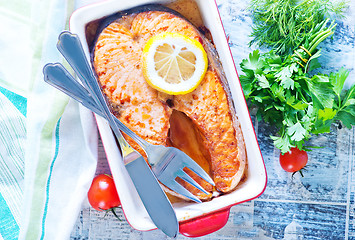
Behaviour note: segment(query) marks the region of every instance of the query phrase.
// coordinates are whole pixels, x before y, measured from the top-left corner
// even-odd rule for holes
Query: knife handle
[[[187,237],[193,237],[191,238],[199,237],[212,233],[224,227],[228,220],[230,212],[230,207],[227,208],[216,212],[213,212],[207,215],[189,220],[184,222],[181,222],[179,226],[179,232],[183,235]]]

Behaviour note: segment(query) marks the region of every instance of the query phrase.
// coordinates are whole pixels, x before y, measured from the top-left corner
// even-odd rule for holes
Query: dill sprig
[[[326,18],[343,17],[343,14],[348,5],[345,0],[341,0],[337,2],[329,0],[259,0],[251,0],[249,9],[252,11],[254,23],[251,35],[252,39],[249,45],[256,44],[261,47],[271,47],[275,52],[281,56],[287,55],[291,53],[308,37],[307,34]]]

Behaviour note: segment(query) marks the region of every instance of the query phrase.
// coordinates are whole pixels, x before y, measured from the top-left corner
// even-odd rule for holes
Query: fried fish
[[[96,39],[93,51],[93,65],[102,89],[110,104],[113,112],[124,124],[146,141],[151,143],[177,147],[185,152],[202,166],[211,176],[215,183],[214,187],[198,177],[192,172],[187,170],[189,174],[205,188],[210,194],[205,194],[187,183],[180,181],[194,194],[202,200],[208,200],[212,198],[213,192],[226,193],[235,189],[243,176],[246,165],[246,153],[243,136],[238,120],[235,115],[232,103],[229,96],[228,87],[224,80],[223,71],[218,63],[212,44],[200,33],[196,27],[180,15],[172,11],[159,8],[157,10],[150,6],[149,8],[141,8],[122,15],[103,28]],[[198,41],[204,46],[209,58],[209,65],[206,75],[201,83],[193,92],[182,95],[170,95],[159,92],[148,85],[144,78],[142,68],[142,55],[145,44],[150,38],[164,32],[176,32],[187,36]],[[125,135],[128,142],[145,157],[144,151],[131,139]]]

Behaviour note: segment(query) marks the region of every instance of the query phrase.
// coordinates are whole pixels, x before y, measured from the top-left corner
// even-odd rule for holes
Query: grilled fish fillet
[[[208,42],[192,24],[183,18],[169,11],[148,10],[125,15],[109,24],[98,36],[93,53],[93,65],[104,93],[109,101],[113,112],[123,123],[145,140],[153,144],[172,145],[181,149],[194,158],[201,158],[201,163],[208,161],[205,170],[211,174],[219,192],[225,193],[234,189],[242,178],[246,164],[246,155],[243,138],[238,120],[234,117],[226,86],[223,82],[217,65]],[[201,84],[192,93],[174,96],[158,92],[147,84],[144,78],[142,70],[142,54],[145,44],[149,38],[163,32],[176,32],[185,35],[202,43],[209,57],[209,65],[208,70]],[[210,199],[214,190],[211,185],[196,176],[192,176],[211,194],[204,194],[187,183],[183,183],[190,191],[203,200]],[[191,144],[185,145],[175,137],[183,128],[177,125],[185,123],[194,129]],[[125,136],[129,143],[145,157],[144,151],[129,137]]]

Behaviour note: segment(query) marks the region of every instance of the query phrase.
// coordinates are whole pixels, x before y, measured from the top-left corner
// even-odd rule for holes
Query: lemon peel
[[[177,95],[189,93],[196,89],[205,76],[208,66],[208,60],[206,52],[200,42],[178,33],[165,32],[152,37],[147,42],[143,50],[143,74],[149,85],[158,90],[173,95]]]

